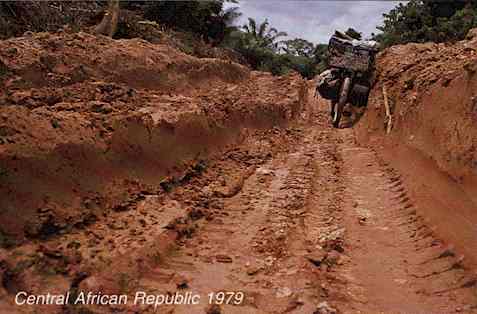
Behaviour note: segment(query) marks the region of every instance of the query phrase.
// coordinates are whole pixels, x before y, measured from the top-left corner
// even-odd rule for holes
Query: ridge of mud
[[[44,33],[33,34],[29,36],[10,39],[0,42],[0,57],[2,85],[8,89],[43,87],[59,87],[89,80],[102,80],[110,82],[127,84],[130,88],[146,88],[156,90],[185,92],[198,87],[211,84],[216,81],[236,83],[248,78],[250,71],[244,66],[228,61],[218,59],[196,58],[178,51],[166,44],[153,44],[141,39],[116,40],[103,36],[96,36],[80,32],[71,34],[65,33],[56,34]]]
[[[477,133],[475,126],[475,92],[477,85],[475,74],[477,62],[477,38],[471,36],[466,40],[452,44],[410,44],[391,47],[380,54],[377,59],[377,83],[372,90],[367,110],[355,129],[359,142],[376,147],[382,157],[401,173],[409,185],[410,193],[419,205],[421,214],[428,219],[430,224],[445,241],[466,257],[466,262],[470,265],[477,265],[477,256],[473,247],[477,240],[474,227],[477,220],[477,175],[475,168],[477,161],[476,143]],[[386,121],[383,91],[383,85],[387,89],[388,99],[393,117],[393,128],[390,134],[386,136],[385,125]]]
[[[24,240],[24,236],[32,238],[46,238],[52,235],[71,232],[72,228],[93,223],[110,212],[126,208],[148,191],[152,193],[167,190],[168,183],[182,177],[185,171],[212,152],[243,140],[255,129],[282,125],[296,118],[306,99],[307,88],[299,76],[275,77],[265,73],[253,72],[238,64],[216,59],[198,59],[181,53],[165,45],[154,45],[141,40],[112,40],[83,33],[51,35],[46,32],[0,42],[0,59],[5,69],[1,82],[4,88],[0,95],[0,217],[0,237],[2,246],[12,246]]]
[[[477,69],[477,37],[454,44],[437,44],[431,43],[394,46],[382,52],[377,59],[377,82],[372,91],[367,112],[358,128],[358,133],[362,139],[384,134],[383,122],[385,117],[385,109],[383,103],[382,87],[386,86],[393,117],[393,126],[392,135],[401,142],[422,152],[436,161],[440,169],[446,172],[457,182],[470,181],[475,182],[475,166],[477,162],[477,154],[475,150],[477,132],[475,128],[475,93],[477,81],[474,74]]]

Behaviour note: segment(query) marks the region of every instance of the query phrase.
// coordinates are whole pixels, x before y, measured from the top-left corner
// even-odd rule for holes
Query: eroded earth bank
[[[457,109],[472,94],[473,77],[452,58],[444,59],[451,52],[473,64],[475,42],[468,41],[449,47],[405,46],[383,52],[378,61],[378,80],[367,112],[353,129],[331,129],[325,101],[313,98],[313,84],[293,75],[277,78],[222,59],[196,59],[165,45],[153,45],[141,40],[115,40],[80,33],[74,34],[38,34],[0,42],[0,73],[2,80],[0,115],[0,313],[477,313],[477,280],[475,271],[476,223],[472,184],[474,131],[467,111]],[[435,111],[428,106],[449,106],[436,87],[440,79],[428,77],[438,65],[455,70],[446,84],[448,98],[468,81],[466,91],[450,110]],[[201,295],[199,304],[155,306],[133,301],[138,291],[152,296],[186,294]],[[15,297],[21,290],[33,295],[70,293],[70,305],[15,305]],[[127,304],[87,305],[72,303],[81,292],[103,295],[128,295]],[[390,83],[388,89],[396,120],[391,136],[383,133],[382,84]],[[209,294],[223,291],[233,292],[242,297],[219,304],[209,304]],[[399,53],[416,48],[412,59],[421,70],[413,72]],[[460,135],[447,142],[448,121],[452,120]],[[404,105],[407,94],[415,92],[414,104]],[[411,88],[403,81],[416,75]]]

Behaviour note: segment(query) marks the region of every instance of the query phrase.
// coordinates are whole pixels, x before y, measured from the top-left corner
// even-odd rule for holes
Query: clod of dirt
[[[179,275],[175,274],[172,280],[178,289],[186,289],[190,286],[188,284],[189,280],[186,277]]]
[[[127,278],[124,278],[123,273],[117,274],[116,272],[115,276],[111,276],[111,278],[109,278],[103,274],[102,276],[92,275],[86,278],[82,277],[82,279],[78,285],[78,290],[87,292],[91,291],[93,293],[103,293],[116,294],[124,292],[120,290],[124,288],[120,285],[127,285]]]
[[[442,252],[437,258],[455,257],[453,256],[455,256],[455,252],[454,252],[453,248],[448,248]]]
[[[221,254],[217,255],[216,256],[216,261],[220,263],[232,263],[233,261],[233,260],[230,256]]]
[[[47,257],[55,259],[59,259],[63,258],[63,254],[59,249],[55,248],[47,247],[49,246],[40,245],[38,251],[42,253]]]
[[[329,305],[326,301],[319,303],[316,310],[313,314],[337,314],[337,310]]]
[[[255,275],[263,269],[264,268],[258,265],[247,265],[246,267],[246,271],[247,275],[251,276]]]
[[[207,308],[205,312],[207,313],[205,314],[220,314],[222,313],[221,310],[220,306],[216,304],[213,304],[211,305]]]
[[[51,214],[47,214],[45,215],[39,215],[38,220],[34,221],[30,221],[26,223],[24,231],[26,236],[33,239],[46,239],[54,235],[58,234],[60,230],[64,229],[67,226],[63,223],[59,222],[55,215]]]
[[[327,258],[327,252],[326,252],[323,250],[317,250],[305,256],[310,262],[319,267],[323,261]]]
[[[25,263],[19,263],[14,266],[4,260],[0,260],[0,284],[8,293],[13,294],[17,293],[19,291],[27,291],[27,287],[29,287],[28,282],[27,276],[23,273],[21,271],[24,266],[26,268],[32,265],[30,262]]]
[[[291,296],[293,293],[291,289],[287,287],[279,287],[276,293],[276,297],[279,298],[283,298]]]
[[[327,265],[332,266],[338,264],[341,257],[341,254],[337,251],[335,250],[331,250],[333,251],[328,252],[325,261]]]
[[[366,223],[367,219],[367,217],[363,216],[359,217],[358,218],[358,222],[360,225],[364,225]]]
[[[305,304],[303,300],[296,296],[297,297],[293,297],[290,301],[284,313],[288,313],[293,311],[299,307],[304,305]]]

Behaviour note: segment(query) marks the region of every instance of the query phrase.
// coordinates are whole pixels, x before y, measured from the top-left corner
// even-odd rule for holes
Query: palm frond
[[[264,37],[266,31],[269,25],[268,19],[264,19],[266,20],[262,23],[261,24],[259,28],[258,36],[260,37]]]
[[[257,31],[257,26],[256,21],[252,18],[248,18],[249,24],[250,29],[252,34],[254,34],[256,37]]]

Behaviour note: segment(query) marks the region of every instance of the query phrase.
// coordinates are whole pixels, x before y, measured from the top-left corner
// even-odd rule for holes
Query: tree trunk
[[[106,12],[103,17],[102,21],[95,27],[94,32],[96,34],[107,35],[105,36],[113,37],[117,29],[118,22],[120,9],[119,4],[119,0],[108,0],[108,8]]]

